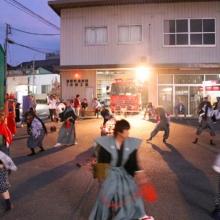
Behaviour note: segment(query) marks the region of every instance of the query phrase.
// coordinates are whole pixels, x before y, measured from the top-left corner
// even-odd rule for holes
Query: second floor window
[[[164,30],[164,46],[189,46],[187,45],[194,46],[214,46],[215,44],[215,19],[180,19],[178,20],[164,20],[163,24]]]
[[[142,26],[140,25],[127,25],[125,26],[119,26],[118,29],[118,42],[121,43],[137,43],[142,42]]]
[[[108,30],[106,26],[102,27],[86,27],[85,30],[85,43],[86,45],[97,44],[107,44],[108,42]]]

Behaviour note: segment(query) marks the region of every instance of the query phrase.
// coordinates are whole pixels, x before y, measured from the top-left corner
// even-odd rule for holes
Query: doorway
[[[88,110],[92,110],[93,109],[93,105],[94,93],[94,87],[86,87],[86,97],[88,105]]]

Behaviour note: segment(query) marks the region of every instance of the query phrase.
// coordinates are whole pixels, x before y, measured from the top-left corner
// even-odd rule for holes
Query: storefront
[[[213,105],[220,96],[220,75],[216,74],[215,75],[199,74],[195,75],[187,74],[181,75],[158,75],[158,104],[164,106],[169,113],[173,114],[174,107],[179,101],[183,102],[187,110],[187,115],[190,117],[197,117],[197,109],[200,102],[204,97],[208,97],[208,99]]]

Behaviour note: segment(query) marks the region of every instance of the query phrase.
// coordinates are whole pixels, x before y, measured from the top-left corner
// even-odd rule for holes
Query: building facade
[[[76,94],[80,94],[82,98],[86,97],[90,104],[93,97],[109,100],[105,92],[106,85],[111,85],[115,78],[135,78],[138,68],[146,68],[141,77],[146,96],[143,100],[143,107],[149,100],[155,105],[163,105],[172,115],[174,107],[179,101],[183,101],[187,109],[187,115],[191,117],[196,116],[197,106],[206,95],[213,104],[220,95],[220,15],[219,11],[220,5],[220,0],[193,1],[155,0],[93,1],[66,0],[62,1],[48,1],[50,6],[61,18],[61,53],[59,70],[61,75],[62,98],[73,98]]]

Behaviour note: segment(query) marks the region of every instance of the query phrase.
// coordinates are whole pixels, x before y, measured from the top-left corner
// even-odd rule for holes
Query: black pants
[[[154,130],[151,132],[151,136],[150,137],[152,138],[156,136],[159,131],[164,131],[163,139],[166,139],[164,140],[168,139],[170,131],[169,128],[169,124],[162,125],[164,124],[160,123],[156,125]]]
[[[50,115],[51,122],[52,121],[54,121],[54,117],[56,113],[56,109],[49,109]]]

